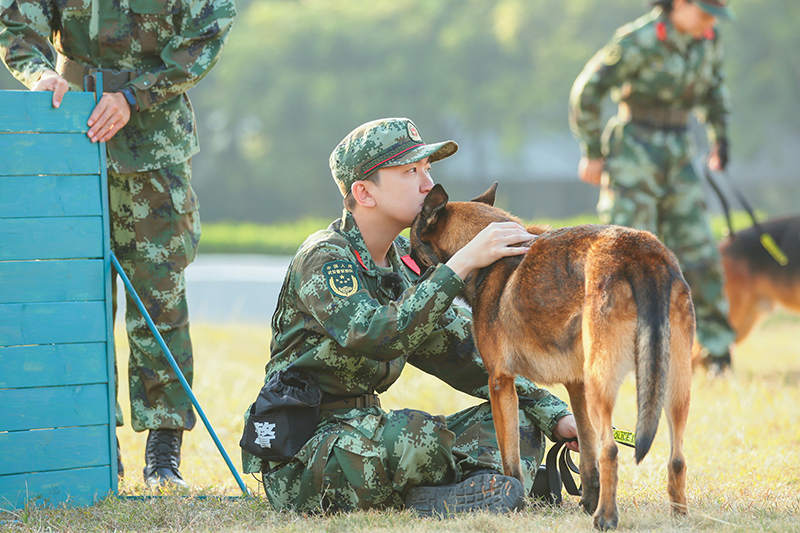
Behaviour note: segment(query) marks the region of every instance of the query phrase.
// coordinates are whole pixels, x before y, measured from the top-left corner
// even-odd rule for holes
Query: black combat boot
[[[170,483],[180,488],[189,489],[188,485],[183,479],[178,469],[180,465],[180,452],[183,431],[171,429],[157,429],[149,431],[145,453],[146,465],[143,471],[145,482],[152,487],[156,487]]]
[[[707,371],[707,376],[710,380],[719,377],[731,371],[732,363],[730,350],[721,355],[714,355],[708,354],[702,359],[702,363]]]
[[[423,486],[410,489],[405,500],[406,508],[412,509],[424,516],[446,516],[459,513],[485,511],[501,513],[521,510],[524,505],[524,488],[521,482],[515,478],[501,475],[497,472],[483,470],[468,477],[459,483],[440,486]]]

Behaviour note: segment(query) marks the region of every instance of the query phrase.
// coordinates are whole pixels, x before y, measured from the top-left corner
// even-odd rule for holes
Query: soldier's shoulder
[[[657,41],[656,26],[660,18],[657,12],[650,12],[619,28],[615,34],[615,39],[626,46],[647,48],[655,45]]]
[[[320,265],[330,261],[343,260],[350,260],[353,254],[351,245],[345,237],[336,231],[330,229],[320,230],[314,233],[307,238],[300,247],[294,257],[293,263],[296,269],[306,270],[311,265]]]

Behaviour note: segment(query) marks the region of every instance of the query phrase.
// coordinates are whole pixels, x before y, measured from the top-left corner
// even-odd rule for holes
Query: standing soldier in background
[[[185,289],[184,268],[194,259],[200,236],[198,205],[191,183],[191,156],[199,151],[194,114],[186,92],[213,68],[230,31],[236,9],[230,0],[5,0],[0,6],[0,57],[14,76],[33,91],[53,91],[52,105],[58,108],[67,90],[83,91],[85,76],[98,71],[103,75],[103,95],[88,119],[90,141],[106,142],[111,223],[111,246],[190,384],[194,372]],[[188,488],[178,469],[183,431],[192,429],[196,421],[191,402],[132,300],[127,298],[126,322],[130,347],[129,372],[132,426],[135,431],[148,430],[144,479],[151,487],[169,483]],[[116,404],[117,426],[123,425],[121,407]],[[119,475],[123,474],[122,461],[118,460]]]
[[[652,231],[676,254],[691,289],[696,311],[698,341],[705,353],[704,361],[712,375],[730,367],[730,351],[735,335],[727,321],[728,305],[724,297],[719,253],[709,224],[701,182],[692,165],[693,148],[687,128],[688,114],[694,110],[699,120],[707,124],[709,144],[712,148],[708,164],[710,170],[724,170],[728,160],[727,119],[729,104],[721,67],[721,46],[714,27],[718,18],[731,19],[731,13],[724,0],[656,0],[653,12],[619,29],[609,44],[590,60],[576,80],[570,95],[570,125],[583,150],[578,173],[583,182],[602,186],[598,210],[602,222]],[[619,103],[619,111],[601,134],[601,102],[609,91],[613,100]]]

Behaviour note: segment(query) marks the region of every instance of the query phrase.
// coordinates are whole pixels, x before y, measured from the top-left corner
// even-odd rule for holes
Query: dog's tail
[[[675,275],[668,265],[658,265],[653,268],[630,273],[629,279],[638,314],[636,330],[636,373],[638,414],[635,445],[635,457],[637,464],[642,461],[650,449],[658,427],[666,392],[670,358],[670,297]]]

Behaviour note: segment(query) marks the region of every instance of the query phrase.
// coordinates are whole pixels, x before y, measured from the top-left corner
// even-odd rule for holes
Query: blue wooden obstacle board
[[[0,91],[0,509],[21,508],[31,499],[39,505],[88,505],[117,491],[113,327],[111,316],[111,268],[109,246],[109,217],[104,144],[89,142],[86,123],[99,95],[91,92],[66,94],[59,109],[53,109],[51,92]]]

